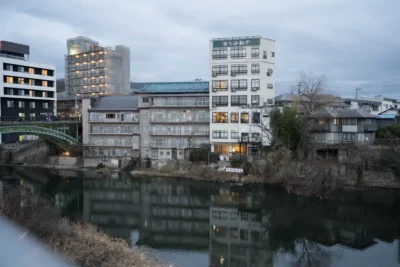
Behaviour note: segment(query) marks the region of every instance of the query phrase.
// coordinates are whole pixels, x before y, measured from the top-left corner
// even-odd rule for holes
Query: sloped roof
[[[138,97],[135,95],[127,95],[125,96],[104,96],[97,99],[92,105],[91,110],[137,110],[138,108]]]
[[[288,93],[284,93],[275,97],[275,102],[287,101],[289,102],[296,101],[307,102],[311,100],[305,95],[301,97],[299,95],[295,94]],[[342,103],[344,103],[343,102],[342,98],[329,94],[317,94],[313,96],[316,99],[312,100],[318,102]]]
[[[335,109],[327,107],[324,107],[318,111],[314,112],[309,116],[312,118],[373,118],[375,119],[379,117],[365,111],[360,110],[356,109]]]
[[[194,93],[209,93],[209,81],[190,81],[188,82],[154,82],[144,83],[142,88],[140,83],[135,83],[138,85],[132,85],[140,88],[132,88],[138,93]]]
[[[399,108],[391,107],[390,108],[383,111],[379,113],[379,115],[384,114],[389,111],[394,111],[398,113],[400,113],[400,109]]]

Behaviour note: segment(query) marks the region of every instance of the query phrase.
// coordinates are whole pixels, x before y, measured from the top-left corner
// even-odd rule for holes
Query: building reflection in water
[[[307,259],[316,261],[325,258],[323,265],[328,266],[339,256],[332,254],[332,245],[362,251],[381,241],[397,245],[400,225],[399,194],[371,192],[350,193],[340,193],[331,200],[325,200],[289,195],[280,189],[255,185],[236,185],[208,183],[197,181],[173,179],[143,178],[132,178],[128,173],[114,173],[113,177],[81,179],[79,174],[76,179],[66,173],[58,175],[53,171],[47,180],[45,192],[57,200],[63,199],[62,206],[68,212],[80,209],[81,216],[76,217],[100,226],[106,232],[114,236],[129,239],[133,231],[137,236],[135,243],[155,248],[189,250],[209,253],[209,266],[272,266],[276,254],[283,252],[292,255],[294,262],[301,261],[301,251],[306,249],[309,253]],[[29,184],[23,169],[6,175],[13,175],[24,179]],[[400,243],[398,243],[398,258],[400,263]]]

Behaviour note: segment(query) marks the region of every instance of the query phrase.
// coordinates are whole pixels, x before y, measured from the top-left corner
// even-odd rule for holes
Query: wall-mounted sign
[[[260,45],[260,38],[251,38],[247,39],[243,39],[227,40],[217,40],[213,41],[213,46],[214,48],[225,47],[245,46],[253,46]]]
[[[241,168],[226,168],[226,172],[241,173],[243,173],[243,169]]]

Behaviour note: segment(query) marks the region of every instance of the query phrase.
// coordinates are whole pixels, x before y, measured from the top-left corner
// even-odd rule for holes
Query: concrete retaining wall
[[[71,157],[55,156],[51,156],[49,157],[48,158],[48,164],[51,165],[64,166],[77,167],[81,167],[82,165],[82,163],[81,158],[75,157]]]
[[[106,166],[110,168],[124,168],[128,167],[131,161],[131,157],[124,157],[120,158],[108,158],[105,160],[102,158],[83,158],[83,167],[96,167],[101,163]]]
[[[14,162],[29,163],[34,164],[45,163],[48,155],[48,148],[45,142],[44,141],[42,142],[38,142],[28,146],[24,147],[22,147],[16,151],[13,151],[13,155],[12,159]]]

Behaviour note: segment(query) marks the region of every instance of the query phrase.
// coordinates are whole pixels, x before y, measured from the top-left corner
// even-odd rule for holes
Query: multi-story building
[[[249,36],[251,37],[219,38],[210,40],[209,52],[210,58],[210,114],[211,120],[210,129],[211,133],[210,138],[212,152],[219,152],[223,155],[256,153],[261,145],[269,145],[268,137],[264,136],[260,128],[262,106],[272,105],[275,97],[275,41],[259,36]]]
[[[82,101],[82,123],[84,155],[88,162],[92,159],[92,164],[87,163],[86,166],[95,165],[104,160],[110,161],[111,165],[118,165],[122,157],[139,157],[139,120],[138,97],[133,96],[104,96],[93,99],[85,98]]]
[[[29,57],[30,51],[29,46],[5,41],[0,41],[0,73],[2,77],[0,80],[0,96],[1,100],[0,117],[3,119],[28,119],[32,120],[49,115],[55,114],[56,110],[56,82],[55,84],[56,70],[53,65],[34,63],[29,61]],[[0,142],[15,142],[23,137],[16,134],[7,134],[0,137]]]
[[[373,144],[375,140],[375,134],[378,128],[377,125],[377,116],[361,110],[351,109],[335,109],[326,107],[310,115],[310,121],[309,129],[310,133],[310,140],[312,143],[325,144],[329,145],[346,143],[365,144]]]
[[[204,144],[209,143],[209,83],[205,81],[193,81],[189,82],[177,82],[141,83],[132,85],[134,91],[138,94],[140,114],[141,134],[140,143],[141,157],[144,158],[148,157],[159,162],[164,162],[171,159],[187,159],[191,148],[197,148]]]
[[[81,36],[67,40],[67,47],[68,51],[65,57],[65,84],[67,95],[84,94],[82,95],[113,94],[128,94],[130,90],[130,51],[129,47],[119,45],[114,48],[100,46],[98,42]]]

